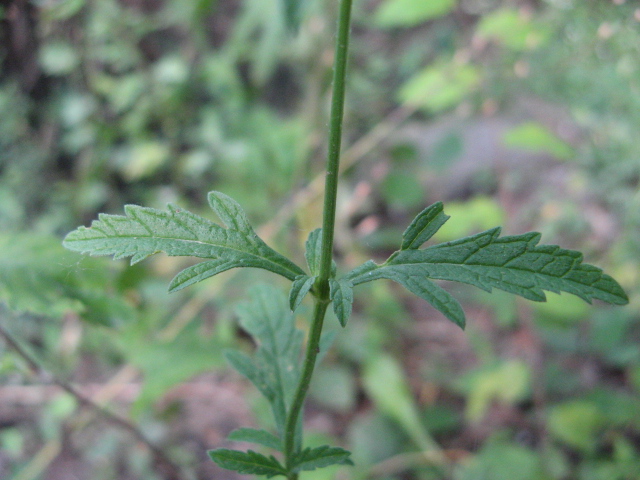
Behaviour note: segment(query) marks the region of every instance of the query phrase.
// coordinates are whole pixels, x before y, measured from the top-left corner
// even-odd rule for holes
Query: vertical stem
[[[350,29],[352,0],[341,0],[338,27],[338,34],[334,62],[333,93],[330,122],[329,146],[326,173],[322,233],[322,250],[318,282],[319,296],[321,300],[329,299],[329,292],[328,281],[330,277],[331,269],[333,241],[336,211],[336,202],[343,120],[345,93],[345,81]]]
[[[336,211],[336,203],[344,107],[346,67],[347,61],[351,18],[352,0],[341,0],[338,23],[338,33],[335,53],[328,156],[326,174],[322,232],[320,268],[315,287],[316,293],[314,312],[307,347],[302,374],[291,405],[288,412],[285,428],[284,452],[288,468],[294,456],[297,452],[295,442],[296,429],[302,408],[309,386],[319,351],[319,344],[325,316],[330,300],[329,280],[331,275],[333,241]],[[291,473],[287,480],[298,480],[298,473]]]

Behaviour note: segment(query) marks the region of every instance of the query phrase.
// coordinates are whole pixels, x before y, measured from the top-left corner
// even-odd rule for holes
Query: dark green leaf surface
[[[443,206],[442,202],[438,202],[425,209],[417,215],[403,234],[403,238],[401,250],[413,249],[417,249],[423,244],[430,239],[450,217],[443,213]]]
[[[225,449],[216,449],[208,452],[211,459],[221,467],[230,470],[245,474],[264,475],[270,478],[279,475],[286,475],[286,471],[282,465],[273,456],[267,457],[251,450],[247,452]]]
[[[334,313],[344,328],[351,314],[353,301],[353,285],[350,281],[342,279],[338,281],[330,278],[330,298],[333,304]]]
[[[350,272],[345,278],[356,285],[381,278],[386,278],[399,282],[415,294],[428,301],[458,325],[464,326],[464,316],[459,304],[445,291],[427,279],[434,279],[456,281],[473,285],[488,291],[497,288],[536,301],[546,301],[544,291],[572,293],[590,303],[594,298],[613,304],[620,305],[628,303],[627,296],[617,282],[597,267],[582,263],[582,254],[552,245],[539,245],[540,233],[532,232],[520,235],[500,237],[500,228],[496,228],[471,236],[422,249],[417,249],[422,240],[430,237],[447,219],[436,204],[421,213],[404,234],[403,249],[392,254],[384,264],[378,265],[370,261]]]
[[[341,448],[325,445],[317,448],[306,448],[293,458],[292,465],[293,472],[309,471],[333,465],[354,465],[350,458],[350,452]]]
[[[240,428],[233,431],[228,435],[228,439],[234,441],[253,443],[265,446],[278,451],[282,451],[282,442],[277,436],[265,430],[261,430],[250,428]]]
[[[289,303],[291,311],[294,312],[307,294],[312,288],[317,277],[315,276],[311,277],[307,275],[301,275],[295,279],[292,285],[290,292],[289,299]]]
[[[293,315],[282,292],[272,285],[258,285],[249,291],[250,301],[240,305],[237,310],[242,327],[254,338],[259,346],[253,358],[234,351],[227,355],[233,365],[255,385],[270,401],[278,428],[281,433],[286,415],[287,408],[295,390],[299,376],[300,355],[303,339],[303,333],[295,328]]]
[[[63,243],[69,249],[93,255],[113,255],[114,259],[130,257],[133,265],[154,253],[163,252],[171,256],[189,256],[212,259],[184,270],[175,277],[170,287],[173,292],[228,269],[238,267],[250,267],[266,269],[292,280],[305,273],[298,266],[266,245],[254,232],[240,206],[228,196],[218,192],[211,192],[208,197],[210,205],[227,228],[172,205],[165,211],[131,205],[125,206],[126,216],[100,214],[98,221],[94,221],[90,228],[80,227],[67,235]]]

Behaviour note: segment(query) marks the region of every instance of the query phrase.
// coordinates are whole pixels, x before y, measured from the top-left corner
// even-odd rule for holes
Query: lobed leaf
[[[264,475],[268,478],[280,475],[287,475],[286,469],[281,465],[279,461],[272,456],[268,457],[250,450],[247,452],[225,449],[216,449],[208,452],[211,459],[221,467],[230,470],[245,474]]]
[[[330,287],[330,298],[333,304],[334,312],[343,328],[345,326],[352,312],[353,296],[353,285],[350,281],[342,279],[338,280],[330,279],[329,283]]]
[[[464,328],[464,315],[460,306],[448,293],[430,281],[431,279],[455,281],[470,284],[490,292],[494,287],[536,301],[546,301],[545,291],[571,293],[590,303],[594,299],[617,305],[629,303],[626,294],[614,279],[595,266],[582,263],[583,255],[576,251],[566,250],[554,245],[539,245],[540,233],[532,232],[520,235],[500,237],[500,227],[454,241],[436,245],[423,249],[417,249],[422,240],[430,238],[447,219],[436,204],[421,212],[404,234],[402,249],[392,254],[384,264],[378,265],[370,261],[355,269],[344,277],[355,285],[382,278],[390,279],[402,284],[415,294],[428,301],[455,323]]]
[[[325,444],[324,446],[313,448],[307,448],[298,453],[292,460],[292,471],[296,473],[302,471],[309,471],[333,465],[354,465],[350,458],[351,452],[338,447],[331,447]]]
[[[242,327],[254,338],[258,346],[253,358],[238,352],[231,352],[226,355],[233,366],[250,380],[271,403],[275,419],[280,433],[284,427],[287,409],[295,390],[299,376],[300,363],[299,359],[303,341],[303,333],[295,328],[294,317],[282,292],[272,285],[258,285],[248,292],[251,300],[240,305],[237,310]]]
[[[273,434],[265,430],[249,428],[240,428],[233,431],[228,435],[228,439],[234,441],[254,443],[268,447],[278,451],[282,451],[282,442],[280,438]]]
[[[293,281],[298,275],[304,274],[303,270],[285,257],[271,249],[255,234],[243,210],[233,199],[219,192],[210,192],[208,196],[209,204],[227,228],[172,205],[165,211],[132,205],[125,206],[125,216],[100,214],[99,220],[92,222],[90,228],[80,227],[67,235],[63,243],[66,248],[93,255],[111,255],[116,259],[130,257],[132,265],[155,253],[163,252],[171,256],[190,256],[212,260],[184,269],[171,281],[170,290],[175,291],[231,268],[242,267],[261,268],[283,276]]]

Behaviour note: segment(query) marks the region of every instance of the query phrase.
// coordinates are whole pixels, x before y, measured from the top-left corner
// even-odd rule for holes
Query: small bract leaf
[[[247,452],[225,449],[216,449],[208,452],[211,459],[221,467],[230,470],[245,474],[264,475],[269,478],[279,475],[286,475],[286,469],[272,456],[268,457],[250,450]]]
[[[310,233],[306,243],[305,258],[306,258],[309,269],[313,275],[318,275],[320,267],[321,249],[321,245],[322,229],[315,229]]]
[[[228,228],[226,229],[215,223],[172,205],[165,211],[131,205],[125,206],[126,216],[102,214],[89,228],[81,227],[67,235],[63,243],[66,248],[94,255],[113,255],[114,259],[130,257],[132,265],[160,251],[172,256],[190,256],[213,260],[191,267],[177,275],[172,282],[170,289],[174,291],[229,269],[237,267],[251,267],[264,269],[293,280],[304,273],[298,266],[266,245],[255,233],[249,224],[245,214],[237,203],[225,195],[218,192],[211,192],[208,197],[210,205]]]
[[[292,462],[292,469],[294,472],[309,471],[333,465],[354,465],[350,458],[350,452],[341,448],[325,445],[320,447],[305,449],[295,456]]]
[[[317,277],[315,276],[311,277],[307,275],[301,275],[295,279],[293,283],[290,291],[289,302],[291,311],[295,311],[298,307],[304,298],[311,289],[312,288]]]
[[[233,431],[228,435],[228,439],[234,441],[254,443],[268,447],[278,451],[282,451],[282,442],[280,438],[273,434],[265,430],[261,430],[250,428],[240,428]]]
[[[334,313],[335,313],[342,327],[345,327],[352,311],[353,297],[353,286],[350,281],[342,279],[338,281],[330,278],[330,298],[333,304]]]

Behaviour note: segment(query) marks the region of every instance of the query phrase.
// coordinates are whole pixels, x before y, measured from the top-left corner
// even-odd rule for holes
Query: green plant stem
[[[329,146],[326,173],[324,202],[323,209],[323,217],[320,267],[317,284],[319,300],[327,300],[329,296],[329,287],[328,283],[331,273],[332,253],[336,210],[336,203],[344,111],[346,67],[347,62],[351,16],[352,0],[341,0],[338,25],[338,34],[335,54],[333,84],[333,92],[330,121]]]
[[[288,468],[296,451],[296,430],[302,408],[310,383],[319,351],[319,345],[326,311],[330,301],[330,289],[329,284],[333,255],[333,241],[336,211],[336,203],[344,110],[346,68],[348,52],[352,4],[352,0],[341,0],[338,21],[338,34],[335,52],[328,155],[326,173],[321,248],[321,255],[319,272],[315,287],[316,298],[302,374],[287,415],[285,427],[284,452]],[[298,473],[291,473],[287,480],[298,480]]]
[[[319,344],[326,312],[329,302],[315,301],[313,318],[309,335],[303,370],[300,379],[295,395],[288,413],[287,421],[285,427],[285,438],[284,453],[288,465],[296,452],[295,440],[298,420],[308,389],[311,380],[319,350]],[[296,474],[289,476],[290,480],[297,480],[298,476]]]

